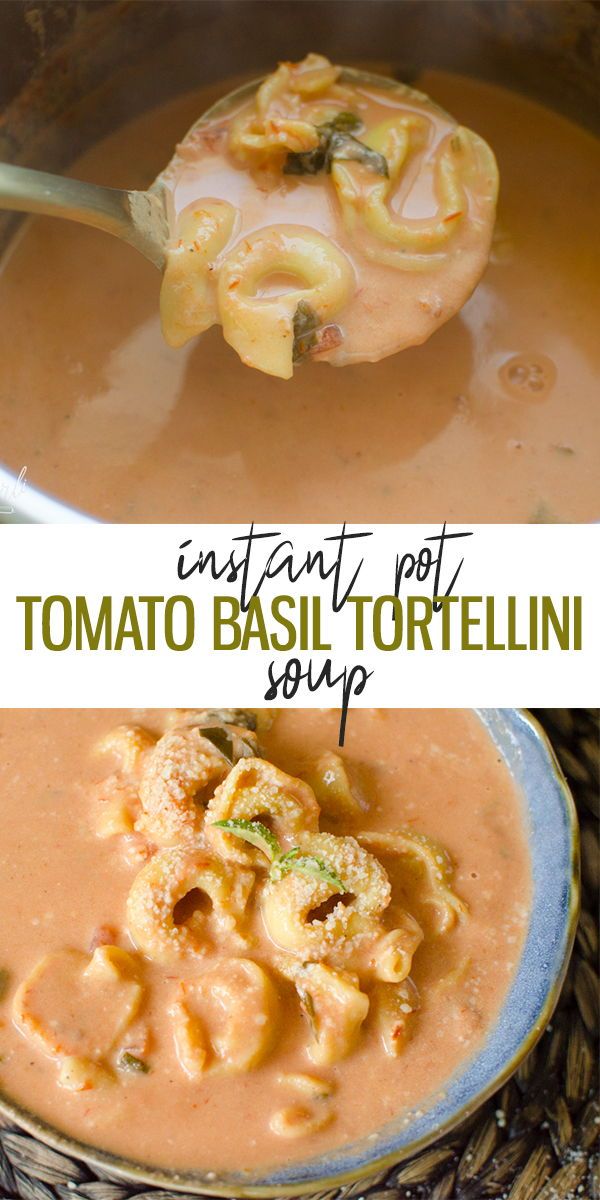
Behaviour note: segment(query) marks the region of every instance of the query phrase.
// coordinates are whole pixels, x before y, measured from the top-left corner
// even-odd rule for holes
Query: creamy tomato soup
[[[158,310],[160,273],[126,247],[97,232],[49,219],[29,222],[5,262],[0,281],[0,452],[17,474],[26,465],[29,481],[104,519],[121,521],[226,520],[477,521],[591,520],[599,516],[598,471],[600,440],[598,313],[600,268],[596,204],[600,178],[600,153],[594,138],[555,114],[503,89],[439,73],[426,73],[417,83],[460,122],[477,130],[493,148],[499,163],[501,187],[492,261],[469,303],[427,342],[378,363],[338,368],[308,360],[289,381],[274,379],[246,369],[215,327],[177,351],[164,346]],[[181,134],[227,87],[182,98],[129,124],[90,150],[73,168],[74,175],[118,186],[147,186],[170,157]]]
[[[481,1043],[499,1011],[521,952],[530,898],[529,864],[519,794],[477,716],[461,711],[362,710],[351,713],[343,752],[336,747],[339,716],[335,711],[34,711],[4,710],[1,714],[0,787],[3,833],[0,849],[1,935],[0,1082],[3,1093],[84,1142],[151,1164],[182,1169],[265,1165],[305,1157],[379,1130],[386,1121],[425,1106]]]

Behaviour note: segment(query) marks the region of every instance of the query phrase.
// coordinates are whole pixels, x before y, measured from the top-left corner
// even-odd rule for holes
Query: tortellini
[[[160,296],[160,311],[163,334],[170,347],[181,347],[191,338],[206,330],[218,320],[218,314],[214,288],[210,279],[214,261],[230,240],[238,218],[237,210],[228,201],[210,198],[192,206],[179,219],[177,241],[168,249]]]
[[[281,948],[307,959],[320,960],[334,953],[350,939],[374,932],[379,918],[391,900],[391,889],[386,873],[374,856],[368,853],[351,837],[338,837],[324,832],[300,838],[301,852],[323,860],[336,871],[344,887],[344,894],[339,894],[336,885],[321,878],[312,878],[291,873],[268,884],[262,898],[263,919],[269,936]]]
[[[335,1064],[349,1054],[355,1046],[362,1025],[369,1011],[369,998],[360,988],[357,974],[337,970],[321,962],[308,962],[289,969],[289,973],[293,979],[310,1032],[308,1054],[314,1065],[325,1066]]]
[[[458,223],[468,215],[468,198],[465,188],[467,180],[480,182],[480,188],[490,200],[495,200],[498,186],[497,168],[493,154],[485,142],[470,130],[460,127],[446,139],[436,153],[434,171],[438,210],[432,218],[414,219],[401,216],[390,207],[391,197],[411,150],[422,147],[427,138],[426,122],[421,117],[411,115],[391,118],[365,135],[364,143],[384,156],[388,165],[388,176],[381,177],[360,164],[351,162],[335,162],[332,167],[332,178],[338,194],[346,228],[352,236],[365,233],[371,236],[360,240],[361,252],[371,259],[403,270],[419,268],[431,270],[433,253],[446,247]]]
[[[306,832],[316,832],[318,828],[319,810],[314,794],[308,784],[285,773],[266,760],[250,757],[239,762],[216,791],[207,808],[205,832],[209,842],[222,857],[231,861],[257,866],[264,865],[264,858],[259,851],[243,843],[231,834],[217,827],[217,822],[238,819],[253,820],[260,819],[278,839],[283,847],[291,847]]]
[[[325,750],[303,775],[313,789],[321,810],[322,817],[334,826],[334,830],[364,820],[366,807],[361,803],[352,787],[344,761],[339,755]]]
[[[446,851],[434,841],[424,835],[403,830],[391,832],[365,832],[359,835],[359,842],[376,854],[407,857],[414,862],[424,871],[428,885],[428,892],[424,899],[424,904],[433,909],[437,932],[444,934],[452,928],[458,919],[465,916],[467,910],[465,905],[451,888],[452,872],[452,864]]]
[[[294,361],[294,317],[300,305],[305,304],[323,326],[331,322],[349,300],[355,285],[353,269],[347,257],[328,239],[315,230],[295,225],[273,225],[246,236],[224,260],[219,273],[218,289],[219,307],[225,339],[236,351],[243,362],[266,373],[286,379],[292,377]],[[289,276],[299,280],[299,285],[274,296],[261,293],[261,286],[277,275]]]
[[[424,937],[423,931],[416,920],[408,912],[402,912],[395,928],[379,936],[373,946],[372,952],[375,977],[380,980],[393,983],[400,983],[409,976],[414,956]]]
[[[409,978],[400,984],[382,983],[377,986],[374,993],[373,1006],[376,1024],[385,1053],[390,1057],[399,1057],[411,1036],[414,1026],[414,1016],[420,1006],[419,994],[414,984]]]
[[[138,949],[154,961],[166,966],[205,955],[211,944],[211,938],[235,934],[246,908],[254,880],[253,873],[240,869],[233,869],[205,849],[191,850],[172,848],[158,852],[136,877],[127,899],[127,919],[129,931]],[[204,911],[203,898],[211,901],[209,914]],[[185,912],[186,899],[191,907],[189,913]]]
[[[145,763],[141,776],[139,792],[143,812],[136,827],[158,846],[177,845],[184,841],[196,841],[204,819],[204,805],[208,803],[216,787],[226,776],[231,763],[215,742],[205,735],[201,727],[193,725],[187,728],[176,728],[164,734]],[[248,754],[248,742],[237,750]]]
[[[276,1035],[278,1010],[277,993],[266,971],[255,962],[245,958],[231,958],[210,967],[197,977],[180,983],[170,1010],[178,1059],[185,1073],[192,1079],[198,1079],[210,1070],[248,1071],[256,1067],[269,1051]]]

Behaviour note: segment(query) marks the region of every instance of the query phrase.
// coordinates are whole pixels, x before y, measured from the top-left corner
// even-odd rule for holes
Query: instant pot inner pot
[[[414,82],[425,67],[444,69],[505,85],[534,98],[593,130],[600,131],[600,23],[592,0],[407,0],[83,0],[4,0],[0,5],[0,160],[61,172],[92,143],[143,111],[200,85],[261,75],[281,59],[299,59],[311,49],[325,53],[334,61],[385,70],[407,82]],[[55,514],[48,499],[29,488],[27,502],[29,519],[72,519],[73,510],[59,504]],[[0,252],[7,246],[22,218],[0,211]],[[14,477],[0,466],[0,478],[10,482]]]

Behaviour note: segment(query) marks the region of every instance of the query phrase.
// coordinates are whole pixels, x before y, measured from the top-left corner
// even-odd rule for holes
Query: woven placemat
[[[599,994],[598,967],[598,897],[600,880],[599,807],[600,713],[596,710],[552,710],[537,710],[536,714],[548,733],[575,796],[581,820],[582,844],[582,911],[574,953],[558,1007],[548,1031],[508,1083],[455,1132],[415,1158],[366,1181],[321,1194],[323,1200],[357,1197],[375,1200],[600,1200],[598,1069]],[[181,1195],[114,1182],[79,1162],[49,1149],[13,1127],[0,1129],[0,1200],[129,1200],[133,1197],[155,1200],[181,1200]]]

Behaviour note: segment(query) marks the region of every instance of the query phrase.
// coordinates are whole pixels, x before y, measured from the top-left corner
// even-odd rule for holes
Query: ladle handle
[[[97,185],[10,164],[0,163],[0,208],[65,218],[97,228],[127,241],[159,267],[163,263],[165,237],[164,216],[159,198],[150,193],[120,190]]]

